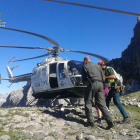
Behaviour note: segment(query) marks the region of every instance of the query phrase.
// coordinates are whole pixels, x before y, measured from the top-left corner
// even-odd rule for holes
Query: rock
[[[139,107],[140,107],[140,101],[139,104],[138,102],[136,106]]]
[[[8,135],[4,135],[0,137],[0,140],[10,140],[10,136]]]
[[[35,139],[39,139],[39,140],[46,137],[48,135],[46,133],[42,132],[33,132],[33,138]]]
[[[49,137],[46,137],[42,140],[56,140],[52,137],[48,136]]]
[[[85,140],[96,140],[94,136],[90,135],[86,137],[85,136]]]
[[[84,133],[83,132],[81,133],[76,136],[76,140],[82,140],[84,136]]]

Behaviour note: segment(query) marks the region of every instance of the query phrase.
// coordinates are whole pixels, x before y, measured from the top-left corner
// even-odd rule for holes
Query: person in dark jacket
[[[93,127],[94,126],[94,122],[92,112],[92,103],[94,102],[93,99],[95,98],[96,103],[105,118],[106,121],[108,125],[106,129],[109,129],[113,127],[114,125],[113,121],[112,120],[111,115],[107,108],[106,107],[105,98],[103,88],[103,81],[105,77],[105,76],[100,66],[96,64],[92,63],[90,57],[86,56],[88,57],[85,57],[83,61],[84,61],[84,65],[82,69],[82,79],[83,83],[87,83],[88,81],[88,84],[84,99],[85,103],[85,112],[87,119],[87,121],[88,125]]]

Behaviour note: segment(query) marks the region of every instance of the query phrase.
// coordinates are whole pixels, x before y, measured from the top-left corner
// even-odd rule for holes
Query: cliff
[[[115,70],[123,76],[124,81],[124,85],[133,85],[131,86],[137,85],[135,89],[136,90],[132,89],[134,90],[132,91],[136,91],[140,90],[140,17],[138,17],[137,22],[133,30],[134,31],[134,35],[131,39],[130,43],[126,49],[122,52],[121,57],[122,58],[117,58],[110,61],[107,65],[113,66]]]

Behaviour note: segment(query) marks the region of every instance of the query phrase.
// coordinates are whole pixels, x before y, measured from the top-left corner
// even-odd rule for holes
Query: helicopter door
[[[41,73],[40,78],[40,84],[41,90],[46,90],[50,88],[48,81],[48,71],[47,66],[43,67],[42,67],[40,71],[41,72],[40,75]]]
[[[49,69],[49,77],[50,87],[53,88],[58,88],[58,84],[57,77],[56,69],[57,63],[54,63],[49,65],[50,66]]]
[[[58,83],[59,87],[64,87],[62,88],[66,87],[65,88],[67,87],[71,87],[72,85],[69,77],[67,72],[66,65],[68,64],[64,63],[58,63]]]

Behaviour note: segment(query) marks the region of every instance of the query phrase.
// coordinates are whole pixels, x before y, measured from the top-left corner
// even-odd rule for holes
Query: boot
[[[89,126],[94,127],[94,122],[91,122],[87,121],[88,125]]]
[[[127,117],[125,118],[124,118],[122,122],[121,123],[121,124],[125,123],[129,123],[130,121],[131,120]]]
[[[113,122],[109,122],[107,128],[106,126],[106,130],[107,130],[111,129],[114,125],[114,123]]]
[[[98,118],[97,123],[101,124],[101,122],[102,118]]]

